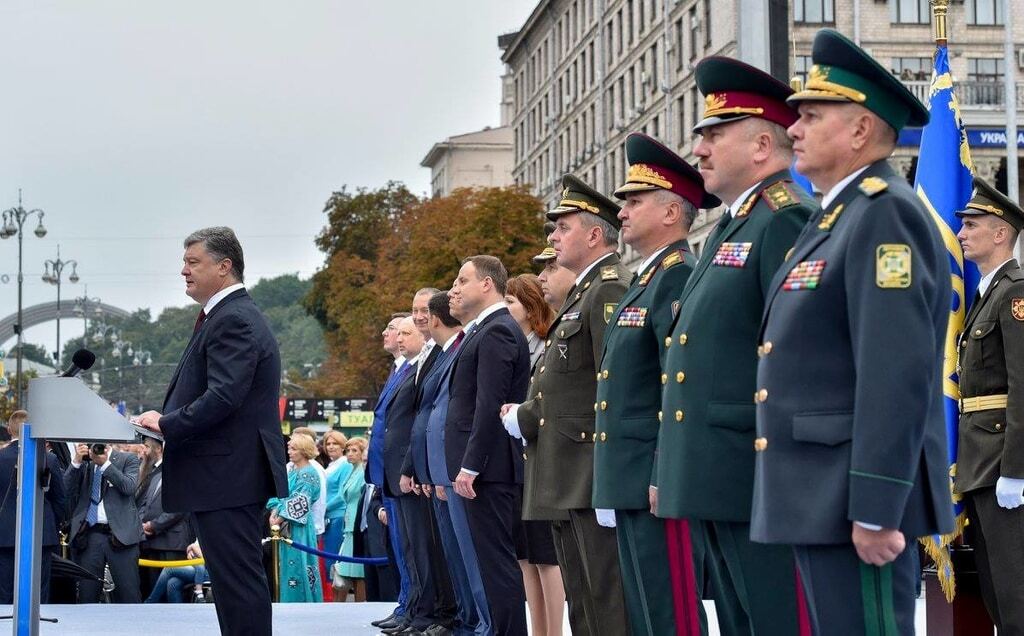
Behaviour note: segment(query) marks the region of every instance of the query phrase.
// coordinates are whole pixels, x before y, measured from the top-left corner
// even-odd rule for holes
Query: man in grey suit
[[[74,561],[98,577],[103,577],[105,565],[109,566],[115,586],[111,600],[116,603],[141,603],[139,576],[137,565],[142,529],[134,498],[138,483],[140,464],[139,458],[131,453],[115,451],[109,445],[99,444],[90,445],[78,444],[75,455],[64,475],[64,484],[67,495],[68,506],[72,513],[69,537]],[[100,600],[101,584],[97,581],[82,580],[79,585],[79,603],[94,603]]]
[[[190,524],[185,513],[165,511],[162,503],[163,451],[163,443],[153,438],[146,438],[145,443],[147,454],[135,498],[144,537],[140,547],[140,557],[145,559],[160,560],[177,560],[186,558],[186,549],[193,539]],[[160,573],[160,568],[140,568],[140,576],[142,583],[141,594],[144,598],[148,596]]]

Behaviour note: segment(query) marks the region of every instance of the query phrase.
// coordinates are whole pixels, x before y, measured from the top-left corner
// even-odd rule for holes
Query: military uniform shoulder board
[[[666,269],[683,262],[683,250],[674,250],[667,255],[661,262],[661,268]]]
[[[779,181],[764,189],[761,194],[773,212],[780,209],[800,203],[800,199],[796,196],[788,186],[787,181]]]
[[[738,209],[735,216],[739,218],[747,216],[760,196],[760,193],[754,192],[748,198]]]
[[[887,182],[881,178],[872,176],[864,179],[859,184],[858,189],[864,194],[870,197],[874,196],[888,188]]]
[[[619,280],[619,275],[617,269],[613,266],[605,266],[601,268],[600,275],[602,281]]]

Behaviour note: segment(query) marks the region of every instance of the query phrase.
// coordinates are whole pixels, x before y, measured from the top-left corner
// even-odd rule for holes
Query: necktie
[[[98,520],[98,505],[101,500],[101,485],[102,473],[99,465],[94,465],[93,475],[91,487],[90,504],[86,514],[86,520],[89,526],[95,525]]]
[[[451,348],[453,351],[457,349],[461,343],[465,336],[465,331],[460,331],[456,337]]]
[[[195,323],[194,329],[194,333],[198,331],[205,320],[206,316],[205,310],[201,310],[199,314]]]
[[[714,242],[721,233],[725,231],[726,228],[732,219],[732,216],[727,209],[721,216],[711,236],[710,242]]]

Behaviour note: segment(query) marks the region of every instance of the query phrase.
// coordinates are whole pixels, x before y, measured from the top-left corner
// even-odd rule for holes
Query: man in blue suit
[[[370,624],[387,630],[405,623],[409,597],[410,581],[406,563],[402,553],[399,528],[400,520],[394,500],[383,492],[385,476],[384,467],[384,438],[387,407],[409,363],[398,351],[398,326],[401,320],[409,315],[406,311],[392,314],[391,319],[382,332],[384,350],[394,357],[393,367],[377,399],[369,442],[366,481],[376,489],[381,499],[378,520],[386,526],[391,552],[400,582],[397,608],[388,616]]]
[[[525,594],[514,542],[523,478],[522,447],[519,441],[506,434],[498,414],[503,403],[521,403],[526,397],[530,365],[528,346],[523,333],[503,303],[508,274],[500,260],[492,256],[482,255],[465,258],[450,294],[451,312],[467,323],[467,333],[451,371],[450,392],[445,428],[445,447],[448,472],[456,494],[463,498],[473,543],[480,563],[488,564],[481,572],[489,608],[493,631],[497,635],[526,635]]]
[[[7,429],[12,439],[11,443],[0,451],[0,507],[0,604],[13,604],[14,580],[15,542],[17,526],[16,519],[18,492],[17,465],[22,424],[28,419],[27,411],[20,410],[14,412],[8,420]],[[49,600],[49,586],[52,555],[59,545],[57,528],[65,516],[65,492],[63,487],[62,472],[57,457],[49,451],[45,458],[46,468],[49,474],[49,486],[45,491],[45,501],[44,512],[40,602],[46,604]]]
[[[277,342],[265,318],[243,287],[243,251],[232,229],[223,226],[194,231],[185,241],[184,265],[181,272],[186,284],[186,294],[202,306],[192,337],[170,382],[161,413],[151,410],[139,416],[139,425],[163,434],[165,441],[163,503],[166,511],[191,512],[212,582],[217,591],[216,609],[222,634],[271,635],[272,623],[271,596],[262,562],[263,509],[268,499],[287,495],[284,443],[281,434],[279,408],[281,366]]]

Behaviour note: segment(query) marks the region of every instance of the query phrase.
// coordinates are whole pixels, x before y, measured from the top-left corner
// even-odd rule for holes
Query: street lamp
[[[74,314],[83,316],[84,324],[83,340],[87,339],[89,330],[89,304],[95,305],[94,312],[97,317],[102,316],[103,312],[101,305],[102,301],[97,297],[88,297],[88,289],[86,284],[85,289],[84,296],[75,298],[74,301]]]
[[[111,354],[117,361],[117,372],[119,383],[119,389],[118,400],[124,400],[124,384],[123,375],[122,354],[127,358],[132,358],[135,353],[132,347],[132,341],[116,339],[116,332],[111,336],[112,346],[112,350]]]
[[[145,381],[145,367],[152,364],[152,358],[150,350],[137,349],[134,357],[132,361],[133,366],[142,368],[137,373],[138,397],[138,405],[139,403],[138,413],[140,414],[144,411],[143,397]]]
[[[18,241],[17,319],[14,329],[17,337],[17,361],[16,365],[17,403],[18,408],[22,408],[24,389],[22,379],[23,358],[22,343],[22,298],[23,280],[22,251],[24,234],[23,230],[24,222],[31,216],[35,214],[38,218],[38,224],[34,232],[38,238],[43,238],[46,234],[46,229],[43,224],[44,211],[40,209],[34,209],[27,211],[22,207],[21,192],[19,188],[19,202],[17,207],[9,209],[2,213],[3,223],[0,229],[0,239],[7,239],[17,235]]]
[[[66,266],[70,265],[72,270],[68,280],[73,284],[78,282],[79,278],[77,274],[77,261],[73,259],[65,261],[60,258],[60,247],[58,243],[57,250],[57,256],[56,260],[45,260],[45,272],[42,277],[43,282],[55,285],[57,288],[56,349],[54,355],[56,363],[55,366],[60,366],[60,355],[61,346],[60,331],[61,289],[63,271]],[[50,271],[52,267],[52,275]]]

